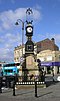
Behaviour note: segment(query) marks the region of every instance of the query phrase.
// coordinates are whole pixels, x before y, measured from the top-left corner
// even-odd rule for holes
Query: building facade
[[[60,54],[59,47],[55,44],[55,40],[53,37],[51,40],[47,38],[48,39],[43,40],[39,42],[35,43],[34,48],[34,53],[36,57],[36,59],[40,59],[41,62],[60,62]],[[25,46],[24,45],[22,46],[24,47],[20,46],[15,47],[14,52],[14,62],[20,62],[20,60],[22,56],[22,49],[23,49],[23,54],[25,54]],[[45,69],[43,70],[47,72],[45,73],[51,73],[51,70],[52,66],[42,66],[42,68]],[[60,67],[56,66],[54,66],[53,71],[54,69],[54,74],[58,74],[56,73],[60,72]]]
[[[37,58],[38,58],[42,61],[40,62],[45,62],[46,64],[44,67],[44,71],[46,71],[46,73],[52,73],[51,69],[53,68],[54,72],[54,74],[56,74],[60,72],[60,67],[59,66],[55,66],[49,65],[49,64],[57,62],[60,62],[60,51],[55,51],[49,50],[45,50],[38,53],[40,54],[37,54]],[[48,63],[48,64],[47,65],[47,63]]]

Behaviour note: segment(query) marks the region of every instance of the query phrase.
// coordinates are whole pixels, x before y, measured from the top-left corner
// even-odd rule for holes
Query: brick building
[[[49,50],[47,49],[54,51],[59,51],[59,47],[55,44],[55,39],[53,37],[51,40],[47,38],[47,39],[41,41],[36,43],[37,47],[37,52],[40,53],[38,52],[45,50]]]

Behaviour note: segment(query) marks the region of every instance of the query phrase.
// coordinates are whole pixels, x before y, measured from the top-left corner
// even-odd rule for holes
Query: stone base
[[[39,74],[39,72],[38,67],[36,61],[35,63],[34,55],[30,54],[30,55],[26,57],[26,67],[28,71],[27,77],[28,75],[28,80],[35,80],[35,76],[38,76]]]

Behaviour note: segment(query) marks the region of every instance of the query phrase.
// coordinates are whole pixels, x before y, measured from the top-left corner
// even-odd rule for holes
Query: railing
[[[13,88],[13,96],[15,96],[15,85],[34,85],[35,87],[35,97],[37,97],[37,85],[44,85],[45,83],[44,79],[43,78],[41,82],[39,79],[39,76],[35,76],[33,77],[29,76],[27,77],[31,79],[25,81],[23,78],[23,76],[19,76],[15,75],[17,76],[1,76],[0,79],[0,93],[2,93],[2,87],[5,86],[7,89],[7,87],[12,88]],[[3,85],[3,84],[4,84],[5,85]]]

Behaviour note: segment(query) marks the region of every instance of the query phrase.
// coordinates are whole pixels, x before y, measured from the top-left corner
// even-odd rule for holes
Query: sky
[[[25,22],[27,19],[26,14],[26,10],[29,8],[31,8],[33,12],[33,23],[34,29],[33,36],[32,38],[33,42],[37,42],[43,40],[47,38],[52,39],[50,38],[55,38],[55,42],[59,47],[60,49],[60,0],[0,0],[0,61],[11,62],[14,60],[14,48],[20,45],[21,43],[22,45],[22,21],[20,24],[20,21],[18,26],[15,25],[15,21],[16,23],[17,19],[21,19],[24,23],[24,43],[26,42],[25,29],[26,24]]]

